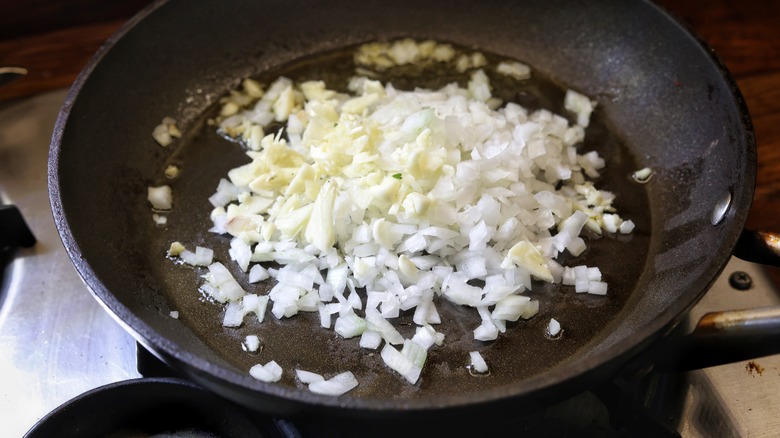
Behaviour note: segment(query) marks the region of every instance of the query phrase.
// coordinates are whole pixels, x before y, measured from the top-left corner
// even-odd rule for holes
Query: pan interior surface
[[[56,221],[73,262],[95,295],[147,345],[213,388],[223,384],[243,394],[357,408],[426,408],[508,398],[563,385],[619,362],[675,321],[704,291],[724,265],[747,215],[755,170],[755,147],[738,93],[719,66],[694,38],[652,5],[642,2],[606,2],[595,5],[558,1],[502,2],[363,2],[352,5],[317,2],[204,2],[196,9],[181,0],[164,3],[125,32],[77,82],[55,130],[50,165],[50,181]],[[542,301],[542,312],[533,320],[510,325],[507,335],[488,345],[472,341],[479,316],[454,306],[442,306],[443,318],[459,322],[446,328],[446,347],[432,351],[418,387],[409,385],[383,367],[381,359],[319,327],[315,314],[279,321],[268,315],[263,325],[246,324],[238,330],[221,327],[221,307],[200,299],[198,271],[174,264],[163,256],[172,240],[214,248],[217,260],[227,260],[228,239],[204,232],[210,227],[208,197],[228,170],[248,160],[239,146],[223,140],[204,124],[216,100],[243,79],[282,72],[305,75],[306,68],[295,70],[295,60],[312,59],[362,43],[405,37],[450,42],[529,63],[538,79],[525,91],[530,104],[552,106],[568,87],[597,99],[600,105],[583,147],[598,150],[608,163],[596,187],[617,193],[616,208],[639,225],[631,237],[590,240],[586,264],[600,266],[611,286],[608,298],[577,296],[560,288],[538,287],[531,293]],[[289,375],[281,385],[263,385],[247,376],[249,366],[274,359],[288,370],[299,368],[330,374],[351,369],[362,384],[345,399],[321,399],[305,393]],[[166,228],[155,227],[146,200],[146,187],[160,183],[163,169],[170,162],[181,166],[183,172],[174,185],[175,206]],[[150,137],[152,130],[166,115],[176,118],[186,133],[177,151],[160,148]],[[465,367],[470,350],[482,350],[491,367],[491,376],[473,377]],[[710,212],[726,192],[732,194],[732,207],[718,226],[710,224]],[[559,341],[545,339],[544,327],[551,316],[564,322],[565,334]],[[256,357],[242,351],[241,340],[248,334],[259,334],[265,345]],[[643,187],[632,182],[629,174],[642,167],[652,167],[655,177]],[[173,309],[181,312],[179,321],[168,316]]]
[[[198,291],[205,269],[187,267],[163,258],[172,241],[180,241],[190,248],[197,245],[215,249],[216,259],[228,266],[247,292],[265,294],[275,283],[272,279],[261,285],[248,284],[246,274],[239,271],[228,255],[230,237],[206,232],[210,227],[208,198],[230,168],[249,161],[244,148],[221,137],[211,123],[197,123],[162,165],[176,165],[181,171],[176,180],[170,181],[160,174],[154,185],[170,184],[177,203],[166,226],[159,227],[144,218],[150,214],[141,207],[137,213],[145,234],[151,238],[142,257],[148,264],[145,269],[164,282],[161,291],[169,308],[179,310],[181,323],[189,328],[212,349],[238,369],[246,371],[254,365],[274,360],[287,366],[332,375],[350,369],[362,383],[349,395],[371,398],[430,398],[501,387],[549,370],[574,357],[604,334],[631,295],[643,270],[649,243],[650,216],[645,186],[633,181],[631,175],[638,165],[611,133],[602,117],[596,117],[590,127],[580,153],[596,149],[608,162],[607,169],[597,182],[598,186],[617,194],[617,210],[636,217],[637,231],[629,235],[598,236],[592,233],[587,254],[576,258],[562,259],[572,266],[583,264],[602,267],[613,292],[604,297],[573,293],[573,288],[537,282],[529,296],[540,301],[541,312],[531,320],[509,324],[508,332],[493,342],[474,341],[473,331],[481,322],[476,310],[455,305],[445,299],[437,300],[443,323],[435,328],[446,335],[444,345],[431,350],[419,385],[411,385],[385,367],[377,351],[359,348],[357,338],[346,340],[320,326],[318,313],[303,313],[279,320],[269,314],[262,324],[250,316],[240,328],[221,327],[224,306],[209,302]],[[355,73],[352,61],[353,47],[273,70],[256,79],[266,85],[281,75],[299,82],[324,79],[330,87],[345,92],[348,78]],[[490,72],[495,94],[507,101],[524,100],[530,111],[543,108],[563,114],[564,89],[541,77],[521,81],[511,80]],[[469,76],[439,70],[391,74],[389,80],[397,87],[411,89],[418,86],[436,89],[459,79],[463,87]],[[490,376],[478,376],[470,374],[468,351],[478,351],[492,364]],[[413,311],[407,311],[395,322],[404,337],[411,338],[416,326],[412,321]],[[565,334],[556,340],[547,339],[546,326],[552,317],[564,323]],[[259,353],[244,352],[243,341],[247,335],[259,335],[263,348]],[[294,376],[290,373],[284,383],[295,385]],[[215,118],[218,108],[213,108],[204,115]],[[612,254],[627,254],[631,257],[613,258]],[[366,301],[365,291],[361,291],[361,300]]]

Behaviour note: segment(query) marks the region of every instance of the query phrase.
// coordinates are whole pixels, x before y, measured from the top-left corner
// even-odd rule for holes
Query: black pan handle
[[[660,350],[653,354],[654,369],[660,371],[684,371],[757,358],[780,353],[780,306],[761,308],[713,312],[705,314],[699,321],[693,332],[689,335],[677,336],[673,335],[660,342],[656,349]]]
[[[734,250],[733,255],[743,260],[756,263],[778,267],[780,267],[780,233],[777,233],[744,229],[742,232]]]
[[[660,342],[651,355],[656,371],[684,371],[757,358],[780,353],[780,306],[742,310],[719,311],[705,314],[699,321],[692,333],[685,335],[672,335]],[[744,229],[733,252],[735,256],[746,261],[771,266],[780,266],[780,234],[776,233]],[[731,280],[733,287],[740,288],[739,277]]]

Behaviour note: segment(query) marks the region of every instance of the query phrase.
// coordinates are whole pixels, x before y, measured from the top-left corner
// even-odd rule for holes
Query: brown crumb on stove
[[[749,361],[745,367],[747,372],[752,376],[754,376],[753,372],[755,371],[758,375],[762,375],[763,371],[764,371],[764,367],[754,361]]]

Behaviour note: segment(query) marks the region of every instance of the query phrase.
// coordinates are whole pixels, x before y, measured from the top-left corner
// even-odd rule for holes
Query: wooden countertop
[[[755,197],[748,221],[749,228],[780,231],[780,123],[780,2],[773,0],[744,0],[737,2],[726,0],[658,0],[656,1],[687,25],[712,47],[734,76],[745,98],[753,121],[758,147],[758,173]],[[125,0],[108,3],[114,5],[107,10],[105,4],[87,0],[72,0],[91,13],[77,13],[71,21],[62,17],[67,10],[53,2],[35,0],[36,9],[22,10],[24,6],[16,6],[16,12],[26,17],[31,26],[23,28],[17,20],[0,18],[0,22],[14,23],[16,27],[3,26],[7,31],[0,33],[0,66],[20,66],[29,69],[29,75],[0,88],[0,104],[18,98],[58,88],[69,87],[92,53],[134,12],[150,0]],[[769,268],[770,275],[780,286],[780,269]],[[87,7],[101,4],[104,11]],[[47,19],[53,24],[47,28],[43,24]],[[45,15],[29,17],[32,12]],[[25,33],[23,29],[34,29]]]

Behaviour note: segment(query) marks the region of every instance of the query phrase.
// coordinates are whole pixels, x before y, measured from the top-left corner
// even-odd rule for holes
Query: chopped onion
[[[402,376],[410,383],[415,384],[421,375],[422,368],[415,365],[409,357],[400,352],[390,345],[386,343],[381,352],[381,356],[385,364],[390,368],[397,372]]]
[[[260,345],[260,341],[258,336],[256,335],[247,335],[245,339],[244,344],[245,345],[248,352],[255,352],[259,349]]]
[[[561,332],[561,326],[559,322],[553,318],[552,317],[548,325],[547,332],[550,336],[555,337]]]
[[[366,329],[367,325],[365,320],[354,313],[350,313],[340,316],[336,319],[334,330],[340,335],[345,338],[351,338],[362,334]]]
[[[264,365],[257,364],[250,368],[249,372],[251,376],[258,380],[265,382],[278,382],[281,378],[283,370],[275,361],[271,361]]]
[[[476,308],[482,321],[474,330],[474,339],[490,342],[507,330],[507,322],[530,318],[539,313],[539,302],[524,294],[537,280],[574,286],[574,291],[605,295],[607,286],[596,267],[564,267],[554,260],[565,251],[576,258],[588,250],[583,230],[630,233],[635,225],[619,216],[612,205],[615,195],[598,189],[587,179],[596,178],[606,161],[594,151],[578,151],[597,102],[569,89],[563,106],[576,115],[576,124],[545,109],[532,111],[495,99],[485,67],[489,61],[479,52],[467,53],[443,44],[406,40],[364,45],[355,54],[356,64],[377,71],[408,63],[452,62],[452,67],[469,75],[467,89],[454,84],[435,90],[402,91],[366,77],[351,79],[347,94],[328,89],[323,81],[296,82],[279,77],[264,90],[258,83],[244,81],[243,89],[223,99],[218,124],[220,133],[244,143],[251,161],[230,171],[209,199],[213,207],[211,232],[232,235],[229,254],[252,284],[272,277],[277,282],[264,298],[276,318],[289,318],[302,311],[318,312],[320,324],[347,339],[360,335],[360,347],[380,350],[385,364],[413,384],[418,381],[429,350],[445,340],[431,325],[442,322],[437,307],[444,298],[455,304]],[[222,264],[212,263],[202,291],[226,305],[225,325],[238,326],[260,297],[246,293]],[[496,65],[493,71],[519,79],[530,77],[530,69],[522,63],[506,61]],[[418,331],[406,340],[390,321],[411,310]],[[333,379],[310,382],[311,391],[338,394]],[[270,133],[274,122],[280,122],[284,128]],[[258,263],[277,263],[273,268]]]
[[[382,336],[379,332],[371,330],[366,330],[361,334],[360,344],[359,342],[360,347],[375,350],[380,346],[382,340]]]
[[[325,395],[338,396],[343,394],[353,389],[358,386],[358,381],[351,372],[348,371],[337,375],[328,380],[314,381],[309,384],[309,390],[314,393]]]
[[[473,351],[469,352],[471,364],[474,371],[480,373],[487,373],[489,369],[484,359],[478,351]]]
[[[270,278],[270,274],[268,272],[263,266],[259,264],[255,264],[249,271],[249,277],[248,281],[251,283],[257,283],[264,280]]]
[[[151,203],[153,208],[161,211],[170,210],[172,207],[172,194],[170,186],[165,185],[157,187],[148,187],[148,191],[147,200]]]
[[[186,249],[180,242],[176,241],[175,241],[173,242],[172,242],[168,251],[168,255],[171,257],[175,257],[179,255],[180,253]]]
[[[518,80],[522,80],[527,79],[531,77],[531,72],[530,67],[526,65],[519,62],[514,62],[504,61],[497,64],[496,71],[504,75],[512,77]]]
[[[295,371],[297,377],[302,383],[306,384],[310,384],[316,382],[323,381],[325,380],[323,376],[319,374],[303,370],[297,369]]]

